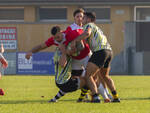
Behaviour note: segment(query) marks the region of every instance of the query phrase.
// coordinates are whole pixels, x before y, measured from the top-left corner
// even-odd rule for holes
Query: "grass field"
[[[57,92],[58,90],[54,82],[54,77],[52,76],[3,76],[2,80],[0,80],[0,88],[3,88],[5,92],[5,96],[0,96],[0,113],[150,113],[150,76],[112,76],[112,77],[115,82],[119,95],[121,99],[121,103],[102,103],[90,103],[76,103],[76,99],[77,99],[80,93],[80,91],[68,94],[62,98],[56,103],[48,103],[47,101],[53,97]],[[40,97],[43,96],[45,97]]]

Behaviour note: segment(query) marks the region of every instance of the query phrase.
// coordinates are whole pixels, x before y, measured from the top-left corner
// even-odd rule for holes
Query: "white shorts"
[[[72,59],[72,65],[71,63],[72,70],[85,70],[86,67],[89,59],[92,53],[91,52],[88,54],[89,55],[84,58],[80,60],[74,59]]]

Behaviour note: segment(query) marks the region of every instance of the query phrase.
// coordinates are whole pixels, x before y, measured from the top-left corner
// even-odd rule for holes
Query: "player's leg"
[[[86,69],[86,72],[85,77],[86,83],[88,87],[91,91],[93,100],[91,101],[94,102],[100,102],[100,99],[98,95],[98,91],[97,86],[95,82],[93,77],[96,75],[99,70],[99,69],[96,65],[91,62],[88,62]]]
[[[88,92],[88,87],[85,86],[81,88],[81,93],[77,101],[77,102],[81,102],[87,100],[88,98],[88,94],[87,96]],[[72,78],[80,77],[84,75],[85,74],[85,70],[72,70]]]
[[[3,72],[3,68],[5,68],[9,65],[8,64],[6,60],[0,52],[0,79],[1,79]],[[4,92],[2,88],[0,88],[0,95],[2,95],[3,97],[4,93]]]
[[[108,103],[109,102],[111,101],[108,96],[102,83],[103,80],[101,76],[99,76],[100,72],[100,70],[94,78],[98,88],[98,93],[104,98],[104,102]]]
[[[118,94],[116,90],[116,88],[114,82],[110,76],[109,77],[109,72],[110,68],[103,68],[101,71],[101,73],[103,77],[106,82],[108,87],[111,91],[113,97],[113,101],[111,102],[120,102],[120,99],[118,98]]]
[[[66,94],[66,93],[61,90],[59,90],[55,97],[47,102],[57,102],[58,98],[59,99]]]
[[[112,100],[113,99],[107,88],[107,85],[102,76],[101,75],[101,79],[100,77],[101,81],[99,85],[102,86],[101,89],[103,87],[106,93],[110,100]]]
[[[83,77],[78,77],[74,78],[70,78],[66,83],[62,84],[57,84],[56,82],[57,87],[60,89],[58,93],[54,98],[49,101],[50,102],[55,102],[67,93],[73,92],[79,89],[79,88],[83,88],[84,85],[85,87],[85,81]]]
[[[85,74],[85,68],[89,59],[89,56],[86,57],[80,60],[73,59],[72,62],[72,70],[73,68],[72,73],[72,77],[78,77],[86,75]],[[77,102],[81,102],[87,100],[88,100],[88,87],[85,86],[81,88],[81,93],[77,101]]]
[[[81,102],[88,101],[88,91],[89,89],[86,85],[81,88],[81,92],[80,96],[77,101],[77,102]]]
[[[61,55],[59,50],[57,47],[56,50],[54,57],[55,69],[55,82],[58,87],[57,83],[58,84],[62,84],[59,86],[62,87],[60,86],[64,84],[68,81],[66,80],[70,78],[70,74],[68,73],[71,62],[71,59],[69,58],[66,65],[64,66],[66,67],[61,67],[59,64],[60,55]],[[64,96],[66,94],[65,91],[64,91],[60,89],[56,95],[55,94],[54,98],[49,100],[49,102],[57,102],[57,100]]]
[[[7,68],[8,66],[8,62],[7,61],[1,53],[0,54],[0,63],[1,63],[3,68]]]
[[[118,96],[114,82],[110,76],[109,75],[110,69],[110,65],[112,58],[112,52],[109,50],[105,50],[104,49],[103,54],[105,54],[106,58],[107,56],[105,63],[104,62],[104,66],[105,67],[101,68],[101,74],[107,85],[109,89],[110,89],[114,99],[113,102],[120,102],[120,98],[119,100]]]

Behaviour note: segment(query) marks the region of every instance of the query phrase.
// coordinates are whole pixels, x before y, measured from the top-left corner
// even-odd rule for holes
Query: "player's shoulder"
[[[54,40],[54,37],[52,36],[47,39],[49,40]]]
[[[83,26],[93,26],[93,23],[88,23]]]
[[[50,36],[46,42],[51,43],[53,44],[54,42],[54,37],[52,36],[51,38]]]
[[[85,30],[89,28],[93,28],[94,26],[94,24],[92,23],[88,23],[83,26]]]

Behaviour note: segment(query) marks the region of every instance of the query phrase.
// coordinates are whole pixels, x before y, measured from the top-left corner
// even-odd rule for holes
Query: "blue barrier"
[[[30,60],[25,59],[25,54],[27,53],[23,52],[18,52],[17,55],[17,74],[25,74],[40,75],[53,75],[54,73],[54,66],[53,59],[54,53],[52,52],[41,52],[34,54],[33,55],[30,59]]]

